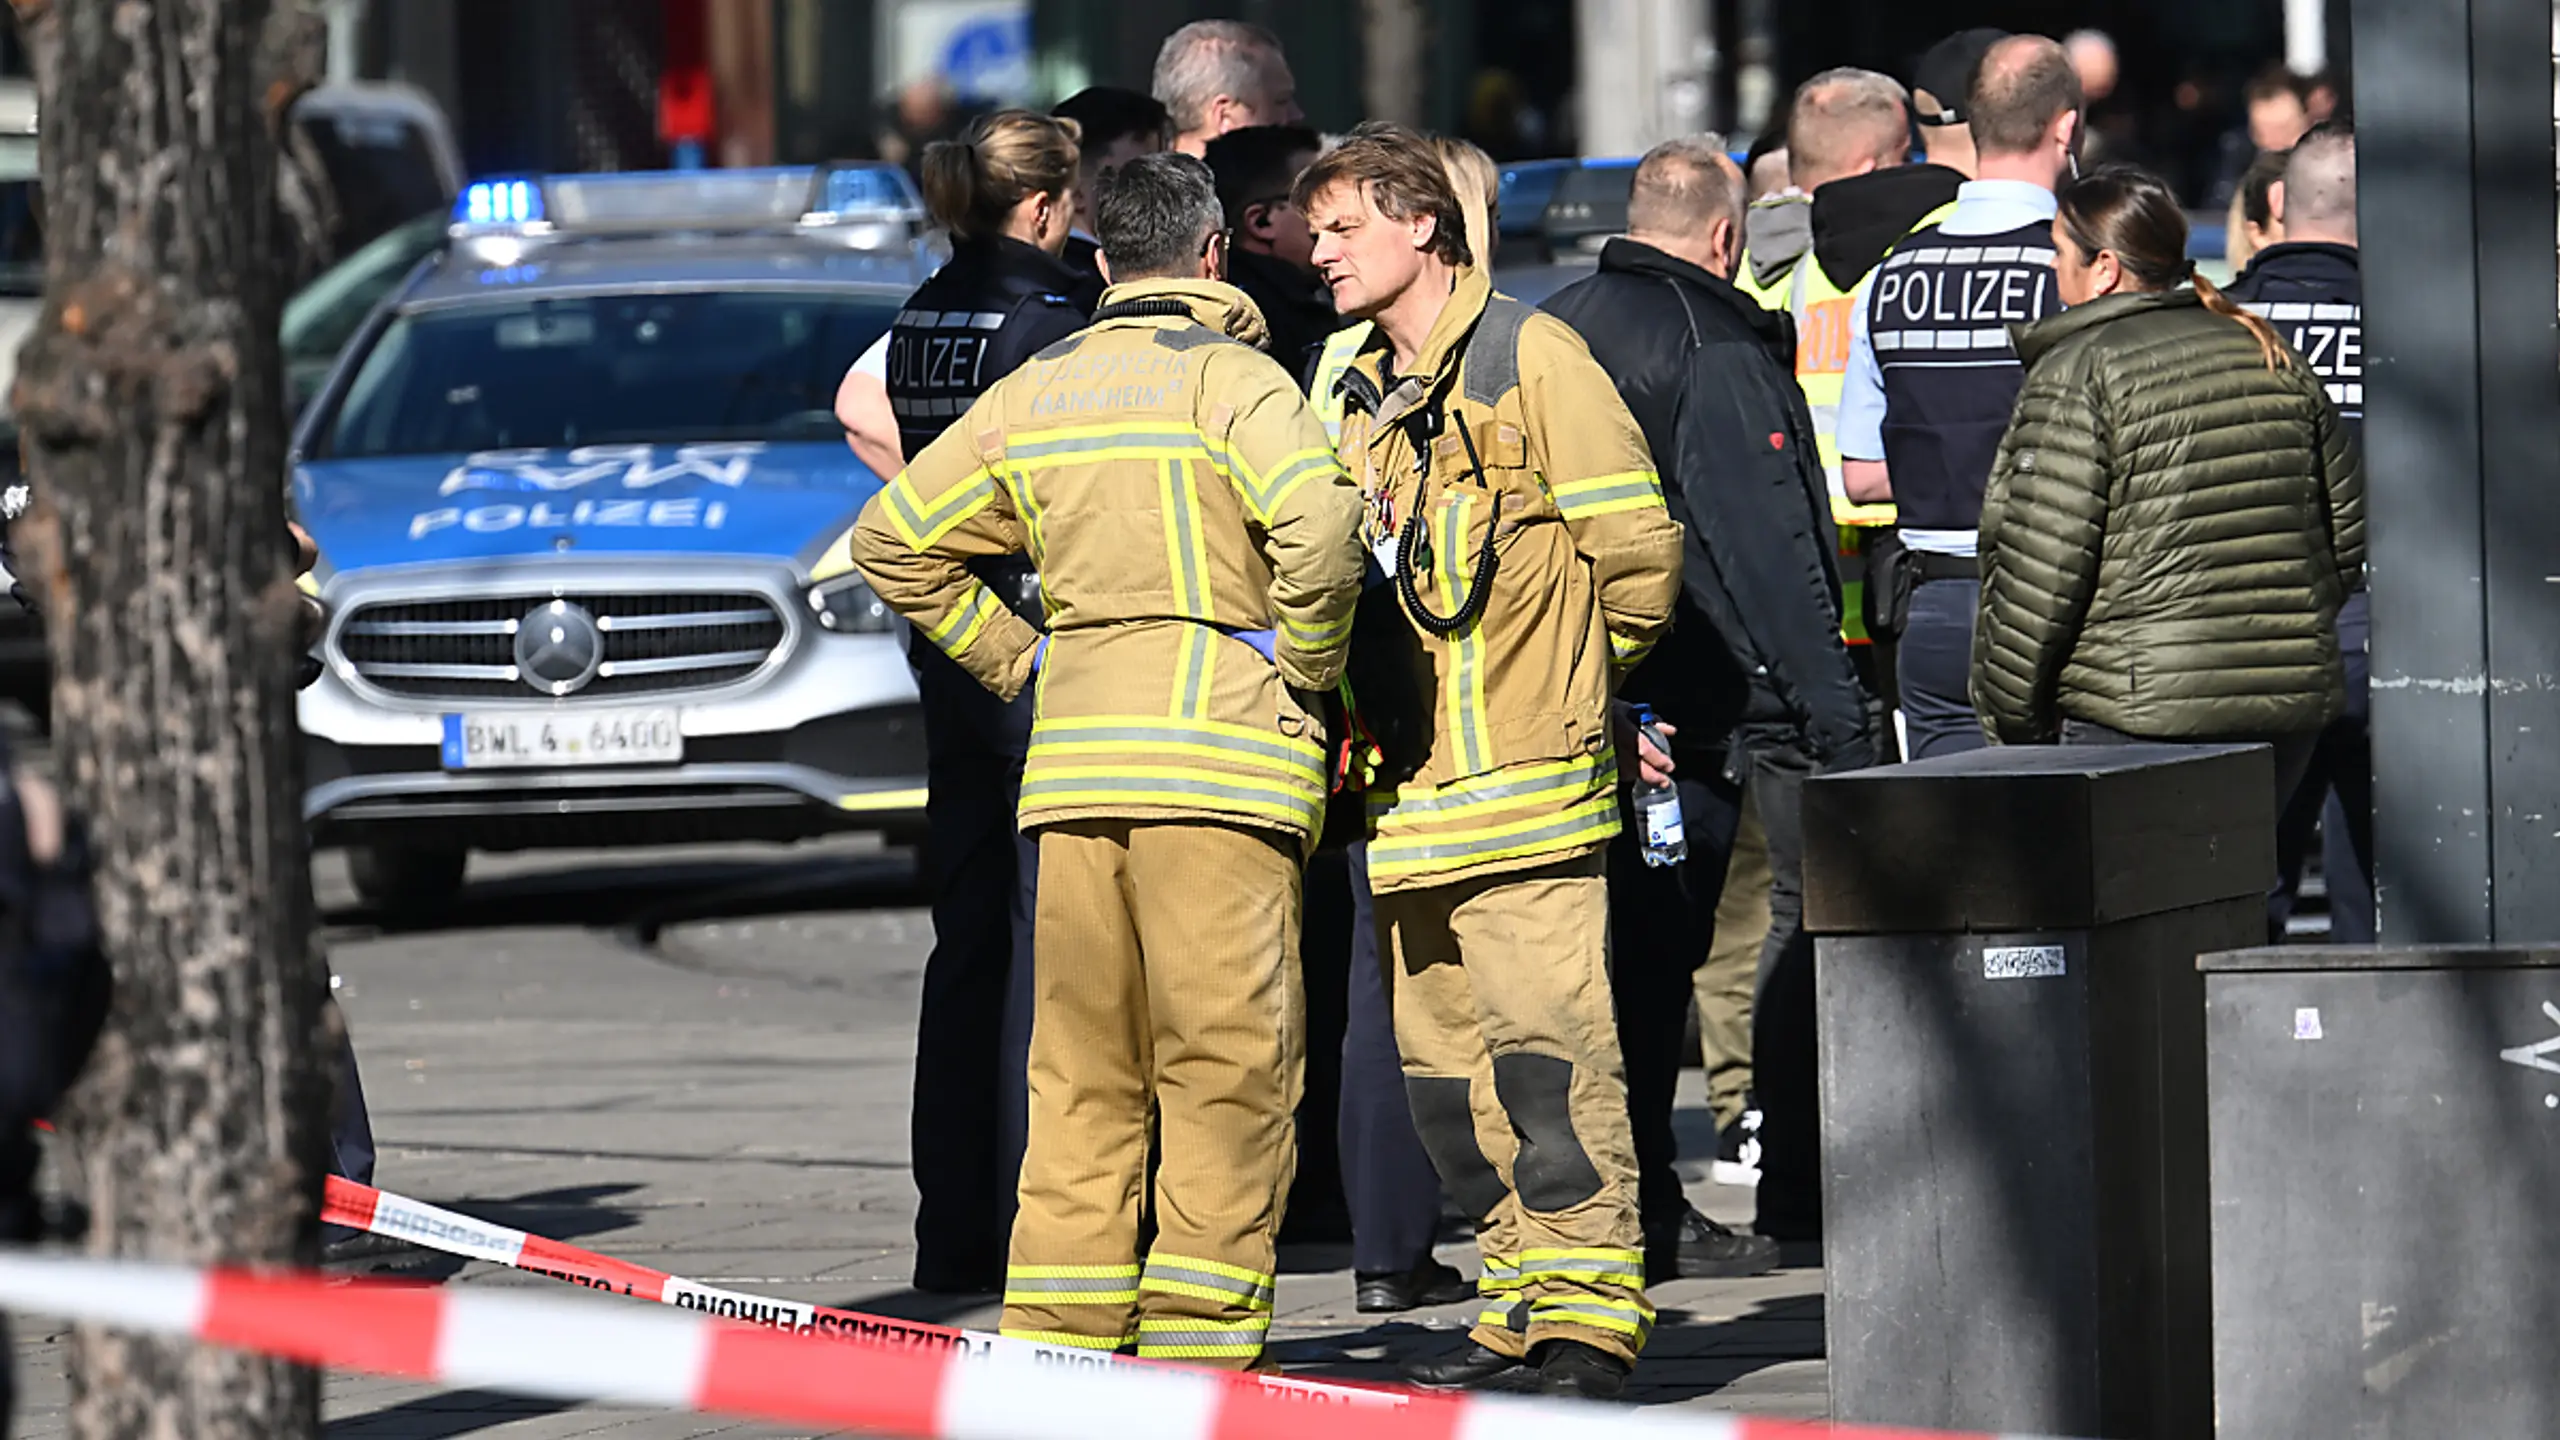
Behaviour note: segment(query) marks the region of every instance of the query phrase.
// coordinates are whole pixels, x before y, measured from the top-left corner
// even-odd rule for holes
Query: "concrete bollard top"
[[[1814,934],[1884,934],[2081,929],[2264,892],[2274,879],[2274,768],[2268,745],[2147,745],[2006,747],[1816,778],[1803,791],[1806,926]]]

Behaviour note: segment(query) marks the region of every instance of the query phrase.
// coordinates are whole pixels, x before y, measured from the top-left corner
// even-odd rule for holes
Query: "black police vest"
[[[2008,331],[2059,309],[2050,226],[2042,223],[1996,234],[1950,236],[1933,226],[1904,239],[1878,269],[1868,298],[1868,332],[1882,376],[1886,405],[1883,439],[1900,528],[1919,530],[1971,530],[1978,525],[1985,486],[2024,376]]]
[[[967,411],[980,394],[1039,350],[1083,326],[1086,316],[1071,297],[1079,278],[1061,262],[1031,246],[1005,237],[965,242],[949,264],[917,290],[894,320],[888,349],[886,382],[905,454],[913,458]]]
[[[2360,277],[2351,251],[2339,246],[2285,245],[2271,248],[2228,290],[2233,300],[2269,321],[2324,383],[2333,405],[2354,432],[2361,429],[2363,391],[2363,358]]]
[[[904,454],[914,458],[970,409],[979,395],[1041,350],[1084,327],[1088,314],[1076,303],[1077,275],[1059,260],[1015,239],[995,238],[963,242],[949,263],[911,296],[891,327],[886,383]],[[1044,623],[1038,577],[1026,556],[974,558],[967,566],[1014,612],[1035,625]],[[934,647],[911,634],[910,651],[925,665],[950,663]]]

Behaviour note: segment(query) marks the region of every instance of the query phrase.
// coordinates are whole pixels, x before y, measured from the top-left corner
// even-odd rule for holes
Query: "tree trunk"
[[[1417,127],[1423,123],[1429,76],[1426,69],[1426,18],[1423,0],[1363,0],[1360,7],[1364,63],[1362,96],[1366,117]]]
[[[35,502],[26,537],[56,665],[56,753],[71,796],[93,823],[103,933],[118,981],[115,1011],[64,1126],[93,1212],[92,1252],[190,1262],[312,1260],[330,1084],[324,969],[313,946],[292,677],[298,620],[284,505],[285,435],[277,337],[285,240],[277,206],[278,105],[294,91],[264,71],[269,0],[13,0],[38,73],[48,255],[44,313],[22,356],[16,392]],[[317,1434],[317,1381],[310,1372],[256,1358],[82,1328],[70,1352],[74,1434],[83,1437],[291,1437]]]

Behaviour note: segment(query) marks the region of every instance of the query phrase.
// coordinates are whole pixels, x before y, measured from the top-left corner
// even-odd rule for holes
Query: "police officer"
[[[1837,422],[1856,317],[1884,255],[1915,228],[1943,216],[1963,176],[1942,166],[1907,164],[1910,100],[1900,83],[1879,73],[1845,67],[1819,74],[1799,87],[1789,117],[1789,163],[1794,185],[1810,194],[1811,246],[1790,273],[1784,304],[1796,321],[1796,375],[1810,408],[1820,460],[1829,483],[1843,589],[1843,636],[1872,695],[1875,727],[1884,734],[1883,713],[1893,703],[1890,656],[1878,653],[1867,576],[1891,555],[1874,537],[1890,535],[1891,506],[1853,504],[1842,487]]]
[[[2332,402],[2352,432],[2360,433],[2363,365],[2354,134],[2350,121],[2330,120],[2312,128],[2289,154],[2271,198],[2283,224],[2284,240],[2259,252],[2225,293],[2269,321],[2326,384]],[[2334,943],[2371,944],[2376,936],[2372,888],[2372,788],[2369,728],[2370,592],[2360,587],[2349,596],[2339,616],[2339,639],[2349,685],[2346,712],[2324,731],[2307,775],[2280,822],[2278,844],[2281,880],[2271,906],[2271,930],[2281,939],[2315,826],[2320,830]]]
[[[1339,680],[1360,580],[1359,499],[1291,376],[1259,350],[1261,320],[1243,293],[1222,282],[1224,229],[1209,171],[1195,157],[1167,153],[1129,161],[1102,194],[1096,215],[1104,265],[1115,281],[1091,327],[995,385],[868,507],[845,549],[819,568],[857,563],[878,592],[969,674],[1006,696],[1037,686],[1037,716],[1022,791],[1021,825],[1038,840],[1040,962],[1031,1069],[1031,1128],[1007,1275],[1004,1335],[1242,1369],[1260,1361],[1272,1316],[1276,1236],[1289,1183],[1305,1024],[1297,958],[1303,861],[1325,806],[1328,768],[1317,696]],[[1002,607],[967,562],[1027,545],[1044,569],[1049,636]],[[1141,1259],[1139,1197],[1148,1191],[1151,1130],[1161,1135],[1153,1181],[1155,1240]]]
[[[916,1289],[940,1294],[999,1290],[1021,1151],[1037,853],[1015,831],[1015,814],[1033,715],[1029,699],[998,700],[919,634],[910,641],[926,722],[929,791],[926,853],[936,937],[924,974],[912,1119],[912,1155],[918,1193]],[[1079,277],[1058,259],[1072,229],[1079,150],[1073,122],[1012,109],[973,122],[962,139],[928,146],[923,163],[925,197],[933,215],[954,237],[953,259],[910,298],[891,331],[886,385],[905,457],[918,457],[997,380],[1087,323],[1073,299]],[[1003,604],[1030,623],[1040,622],[1039,578],[1020,553],[992,552],[972,559],[972,571]]]
[[[1964,183],[1948,216],[1906,238],[1881,265],[1855,325],[1840,414],[1843,489],[1851,503],[1894,505],[1912,587],[1899,640],[1898,679],[1909,752],[1915,759],[1979,748],[1985,741],[1968,696],[1971,640],[1978,589],[1975,532],[1991,464],[2024,377],[2008,329],[2058,309],[2050,231],[2057,184],[2075,167],[2080,83],[2058,43],[2039,36],[2012,36],[1993,44],[1976,70],[1965,108],[1977,154],[1978,178]]]
[[[1651,1330],[1624,1084],[1607,983],[1604,848],[1619,828],[1609,691],[1667,628],[1678,583],[1680,529],[1670,521],[1642,435],[1605,373],[1564,324],[1492,293],[1440,156],[1428,140],[1394,126],[1365,127],[1301,174],[1292,197],[1317,232],[1315,258],[1343,312],[1375,324],[1347,373],[1340,447],[1370,501],[1366,538],[1392,578],[1364,601],[1355,697],[1386,744],[1370,802],[1369,877],[1414,1119],[1445,1186],[1480,1218],[1486,1305],[1464,1352],[1409,1362],[1405,1374],[1423,1384],[1475,1385],[1532,1361],[1550,1394],[1615,1396]]]

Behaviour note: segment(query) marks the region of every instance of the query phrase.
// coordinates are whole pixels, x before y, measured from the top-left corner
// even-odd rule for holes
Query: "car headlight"
[[[896,628],[896,614],[857,573],[833,579],[811,587],[807,599],[821,626],[836,633],[859,634],[889,633]]]

